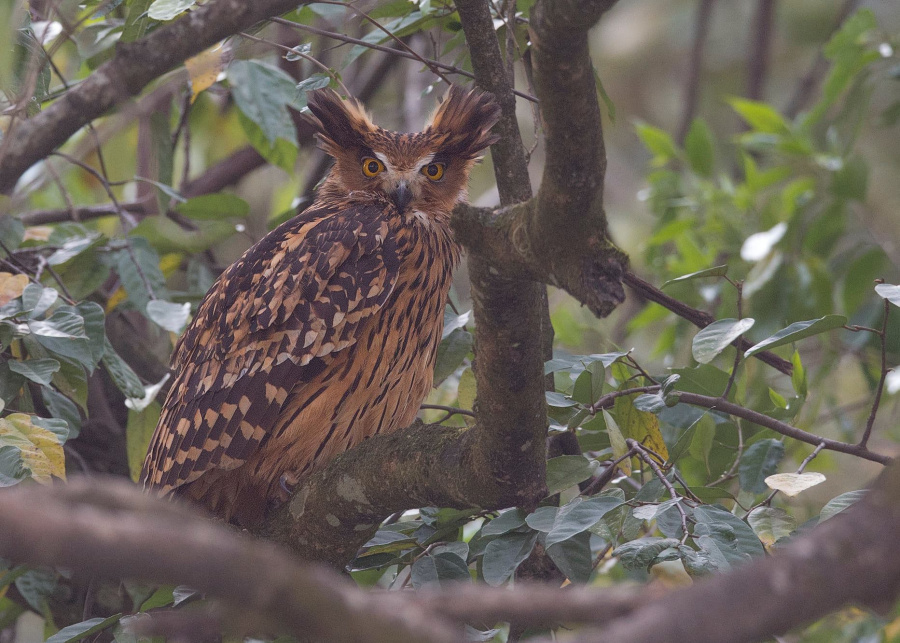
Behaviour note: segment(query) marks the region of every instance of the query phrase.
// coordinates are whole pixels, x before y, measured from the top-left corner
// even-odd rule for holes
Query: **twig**
[[[592,480],[588,486],[581,492],[581,495],[588,496],[595,494],[611,481],[615,474],[621,462],[635,455],[634,449],[632,449],[609,463],[601,474]]]
[[[618,390],[604,395],[599,398],[591,405],[585,408],[594,416],[599,410],[611,408],[614,404],[615,400],[619,397],[630,395],[637,393],[657,393],[660,389],[660,385],[647,386]]]
[[[824,444],[825,449],[848,454],[885,465],[889,464],[893,459],[888,456],[876,453],[859,444],[851,444],[820,437],[755,411],[740,406],[722,398],[718,398],[686,392],[676,391],[672,392],[679,397],[679,401],[696,406],[717,410],[749,421],[799,441],[814,445]]]
[[[626,271],[622,281],[645,298],[662,306],[700,328],[704,328],[716,320],[707,313],[691,307],[667,295],[630,271]],[[768,351],[763,351],[753,355],[786,375],[791,375],[793,369],[790,362],[779,357]],[[731,343],[742,351],[746,351],[753,345],[742,337]]]
[[[306,60],[323,71],[327,75],[336,81],[345,95],[350,95],[349,91],[337,75],[326,65],[315,58],[296,49],[278,43],[254,36],[243,31],[236,34],[242,37],[258,43],[266,44],[290,54],[295,55]]]
[[[377,21],[351,3],[339,2],[328,0],[316,0],[317,3],[341,6],[349,9],[383,32],[416,60],[430,68],[432,72],[442,80],[449,85],[453,84],[439,71],[438,66],[421,56],[394,34]]]
[[[436,404],[421,404],[419,408],[429,410],[441,410],[447,412],[451,415],[463,415],[473,417],[477,417],[473,411],[455,407]]]
[[[683,532],[681,542],[683,545],[689,535],[687,524],[687,517],[686,513],[681,505],[681,498],[660,467],[657,461],[659,455],[652,452],[639,442],[631,438],[627,438],[626,443],[635,453],[638,457],[650,466],[656,476],[668,491],[672,499],[676,501],[675,505],[680,515]]]
[[[859,443],[860,447],[866,447],[872,431],[881,399],[887,375],[890,371],[887,366],[886,347],[886,339],[888,320],[890,312],[890,303],[887,299],[883,299],[883,313],[882,326],[880,330],[874,332],[879,336],[880,342],[880,351],[881,363],[880,376],[872,406],[863,435]],[[884,283],[879,278],[878,283]]]
[[[678,140],[683,144],[697,110],[704,52],[712,11],[715,0],[700,0],[697,7],[695,18],[694,38],[690,58],[683,113],[678,131]]]
[[[358,45],[375,50],[418,61],[420,57],[409,54],[406,51],[372,43],[343,34],[293,22],[282,18],[271,18],[270,21],[300,30],[319,35],[350,44]],[[471,79],[475,78],[474,74],[454,66],[430,59],[424,58],[424,60],[429,67],[433,66],[453,74],[457,74]],[[517,90],[512,90],[515,95],[527,100],[537,103],[538,101],[535,97]]]

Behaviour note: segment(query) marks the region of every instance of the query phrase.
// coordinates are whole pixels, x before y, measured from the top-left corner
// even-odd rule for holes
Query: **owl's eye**
[[[445,164],[443,163],[432,163],[422,167],[421,172],[423,174],[432,181],[439,181],[444,176]]]
[[[371,157],[367,157],[362,160],[362,168],[363,174],[367,177],[374,177],[385,169],[384,164],[380,161]]]

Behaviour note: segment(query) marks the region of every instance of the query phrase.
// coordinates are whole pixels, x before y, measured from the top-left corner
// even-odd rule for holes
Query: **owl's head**
[[[432,215],[448,215],[456,203],[465,198],[469,173],[483,150],[499,138],[489,132],[500,116],[500,108],[489,94],[476,90],[467,91],[452,85],[425,130],[418,133],[399,133],[376,127],[356,99],[344,101],[332,90],[320,90],[309,93],[308,103],[319,138],[319,147],[336,160],[325,187],[343,192],[372,192],[387,195],[402,212]]]

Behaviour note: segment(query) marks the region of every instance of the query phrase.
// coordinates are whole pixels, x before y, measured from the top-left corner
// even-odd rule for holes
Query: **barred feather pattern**
[[[295,481],[338,453],[371,436],[411,424],[432,382],[432,373],[443,326],[443,309],[459,251],[447,227],[407,221],[387,199],[372,197],[322,203],[276,229],[227,270],[204,299],[195,318],[177,346],[173,360],[176,375],[143,467],[142,481],[163,496],[174,492],[193,498],[221,517],[249,526],[260,520],[269,500],[282,497],[281,477]]]
[[[375,127],[359,104],[324,89],[309,94],[309,106],[321,146],[336,162],[310,208],[265,236],[222,274],[201,303],[172,357],[175,375],[140,476],[145,487],[159,494],[189,497],[224,519],[249,528],[259,523],[271,504],[286,500],[289,488],[336,455],[369,437],[410,425],[432,384],[433,369],[443,328],[443,312],[459,250],[450,232],[450,211],[465,195],[469,171],[484,148],[497,138],[489,132],[500,111],[489,94],[452,87],[423,133],[402,134]],[[441,169],[427,177],[425,169],[436,165]]]

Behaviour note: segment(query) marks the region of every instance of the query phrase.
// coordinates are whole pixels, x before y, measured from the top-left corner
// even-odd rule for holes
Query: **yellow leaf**
[[[120,286],[109,298],[106,305],[105,312],[108,314],[113,311],[116,307],[127,299],[127,294],[124,288]]]
[[[160,257],[159,267],[165,277],[169,277],[177,271],[183,262],[183,253],[168,253]]]
[[[637,409],[633,402],[635,396],[623,396],[616,398],[613,412],[624,437],[633,439],[649,449],[663,459],[658,464],[664,464],[669,458],[668,451],[660,431],[658,418],[654,414]]]
[[[65,479],[65,459],[62,444],[54,433],[32,423],[32,416],[21,413],[14,413],[0,420],[0,446],[13,446],[19,450],[22,463],[30,470],[32,479],[43,484],[48,484],[53,476]]]
[[[23,240],[26,241],[30,240],[43,241],[48,241],[53,230],[53,228],[49,226],[33,226],[26,228]]]
[[[213,85],[224,67],[224,49],[221,42],[213,47],[185,61],[190,80],[192,92],[191,102],[193,102],[200,93]]]
[[[22,274],[13,275],[7,272],[0,272],[0,306],[5,305],[13,299],[20,296],[29,282],[28,277]]]

